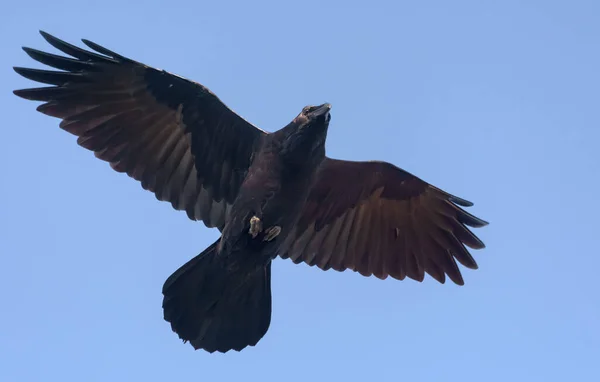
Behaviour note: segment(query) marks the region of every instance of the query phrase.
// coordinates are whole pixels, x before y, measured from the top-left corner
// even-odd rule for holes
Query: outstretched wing
[[[54,71],[14,67],[15,71],[24,77],[51,86],[13,91],[17,95],[26,99],[45,102],[36,109],[45,114],[62,119],[59,127],[79,137],[78,144],[94,152],[97,157],[108,162],[115,171],[126,173],[141,183],[144,188],[153,192],[159,200],[170,202],[175,209],[186,211],[190,219],[203,221],[209,227],[223,227],[229,204],[233,202],[249,166],[254,149],[265,133],[246,121],[231,110],[206,87],[178,76],[129,59],[87,40],[82,41],[97,53],[78,48],[44,32],[40,32],[47,42],[72,58],[52,54],[24,47],[25,52],[35,60],[59,70]]]
[[[466,226],[477,227],[485,226],[486,222],[468,213],[458,206],[471,207],[472,203],[449,194],[388,163],[382,162],[353,162],[326,158],[320,169],[317,180],[310,194],[301,219],[284,245],[283,258],[290,258],[296,263],[304,262],[326,270],[331,268],[340,271],[351,269],[365,276],[373,275],[384,280],[388,275],[401,280],[407,276],[415,280],[423,281],[425,271],[442,284],[446,274],[455,284],[464,285],[463,280],[455,259],[467,268],[476,269],[477,265],[464,245],[477,249],[484,248],[484,244]]]

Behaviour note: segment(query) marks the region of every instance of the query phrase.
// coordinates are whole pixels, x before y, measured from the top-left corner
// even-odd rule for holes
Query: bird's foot
[[[256,237],[262,230],[262,221],[257,216],[253,216],[250,220],[250,228],[248,232],[252,237],[252,238],[256,238]]]
[[[265,230],[265,236],[263,239],[263,241],[267,241],[267,242],[271,241],[277,237],[280,233],[281,231],[281,227],[279,226],[274,226]]]

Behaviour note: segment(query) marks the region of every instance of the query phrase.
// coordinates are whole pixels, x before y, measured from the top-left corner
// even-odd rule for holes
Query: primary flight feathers
[[[16,67],[14,71],[29,79],[54,86],[14,91],[16,95],[27,99],[45,102],[36,109],[45,114],[62,119],[61,128],[79,137],[77,143],[94,152],[97,157],[110,163],[116,171],[123,172],[141,182],[143,187],[155,193],[159,200],[171,202],[174,208],[186,211],[191,220],[203,220],[208,227],[219,227],[224,224],[226,207],[235,199],[256,142],[264,133],[233,112],[205,87],[167,72],[152,68],[119,55],[86,40],[86,44],[103,55],[84,50],[41,31],[42,36],[54,47],[75,58],[68,58],[24,47],[25,52],[35,60],[62,71],[32,69]]]

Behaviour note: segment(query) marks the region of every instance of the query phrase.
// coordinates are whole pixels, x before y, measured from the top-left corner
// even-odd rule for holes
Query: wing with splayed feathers
[[[488,223],[459,208],[471,206],[470,202],[449,194],[386,162],[354,162],[327,158],[322,165],[299,222],[282,248],[286,249],[280,257],[317,266],[323,270],[332,269],[340,271],[351,269],[365,276],[373,275],[384,280],[388,275],[401,280],[407,276],[415,280],[422,281],[426,272],[439,282],[444,284],[446,274],[455,284],[465,284],[455,259],[467,268],[476,269],[477,264],[464,245],[477,249],[483,248],[485,244],[466,227],[482,227]]]
[[[26,99],[45,102],[36,109],[45,114],[62,119],[60,127],[78,137],[78,144],[94,152],[97,157],[108,162],[115,171],[126,173],[140,182],[144,188],[153,192],[159,200],[170,202],[175,209],[186,211],[190,219],[203,221],[209,227],[222,227],[229,207],[235,198],[249,166],[254,151],[265,132],[252,125],[230,109],[206,87],[176,75],[147,66],[118,54],[87,40],[82,41],[97,53],[76,47],[46,33],[40,32],[47,42],[71,58],[24,47],[25,52],[34,60],[58,70],[45,70],[15,67],[15,71],[24,77],[50,86],[13,91],[17,95]]]

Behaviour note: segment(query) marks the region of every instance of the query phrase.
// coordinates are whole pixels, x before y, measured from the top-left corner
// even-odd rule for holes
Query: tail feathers
[[[171,328],[185,342],[189,341],[195,349],[203,349],[209,352],[226,352],[233,349],[239,351],[248,346],[255,346],[269,328],[271,317],[271,262],[264,268],[252,270],[250,274],[243,270],[235,271],[228,269],[223,259],[216,256],[217,241],[200,254],[181,267],[168,278],[163,287],[163,301],[164,319],[171,323]]]

